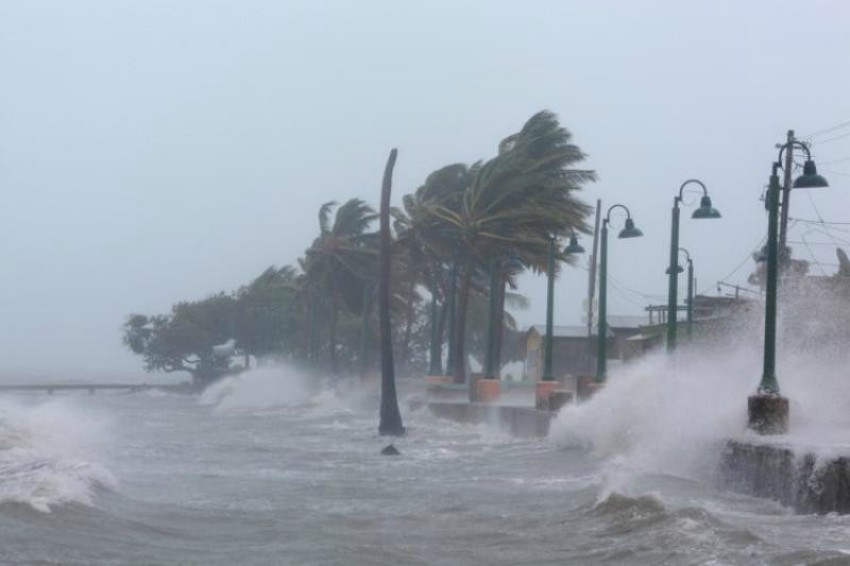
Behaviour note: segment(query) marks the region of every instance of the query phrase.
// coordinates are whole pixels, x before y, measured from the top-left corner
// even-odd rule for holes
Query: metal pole
[[[592,332],[594,321],[593,304],[596,286],[598,241],[599,237],[601,212],[601,199],[597,199],[594,229],[594,233],[592,253],[590,259],[587,306],[587,345],[586,358],[588,372],[593,359],[592,344]]]
[[[693,261],[688,256],[688,272],[687,309],[686,313],[687,319],[687,336],[689,342],[693,340],[693,329],[694,307],[694,296],[696,288],[696,281],[694,275]]]
[[[758,390],[759,394],[779,394],[779,387],[775,372],[776,325],[777,311],[778,242],[777,229],[778,225],[780,186],[777,172],[780,163],[774,162],[768,190],[768,204],[769,208],[767,244],[767,257],[765,321],[764,358],[764,372]]]
[[[608,220],[604,219],[601,232],[599,275],[599,300],[598,321],[597,344],[597,367],[595,379],[596,382],[604,382],[606,378],[607,352],[607,259],[608,234]]]
[[[673,353],[676,347],[677,331],[677,290],[678,268],[679,238],[679,218],[680,214],[679,205],[679,196],[674,197],[674,204],[672,209],[671,238],[669,262],[668,289],[667,330],[667,341],[666,348],[668,353]]]
[[[547,298],[546,329],[544,359],[544,369],[541,379],[545,381],[553,381],[554,377],[552,369],[553,319],[554,281],[554,239],[550,237],[547,258]]]
[[[783,185],[782,189],[781,212],[779,235],[779,248],[783,263],[790,259],[785,256],[787,229],[789,214],[790,197],[792,185],[792,173],[794,145],[794,130],[788,130],[787,135],[786,152],[785,156]]]

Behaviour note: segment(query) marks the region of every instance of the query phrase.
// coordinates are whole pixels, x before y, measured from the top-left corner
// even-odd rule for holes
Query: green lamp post
[[[687,307],[687,332],[689,341],[692,340],[693,328],[693,311],[694,289],[695,284],[693,262],[688,251],[680,246],[679,251],[685,254],[688,265],[688,278],[687,297],[686,301]],[[683,269],[679,264],[676,267],[676,271],[679,275],[685,271]],[[671,269],[668,267],[665,273],[669,275]]]
[[[688,266],[687,275],[688,279],[687,288],[687,336],[689,342],[693,340],[693,324],[695,283],[694,274],[694,268],[692,259],[688,251],[684,248],[680,248],[681,251],[685,253]]]
[[[549,243],[547,259],[547,296],[546,329],[544,349],[544,367],[541,380],[546,381],[554,381],[554,376],[552,367],[553,351],[553,318],[554,284],[555,242],[554,238],[550,238]],[[570,238],[569,244],[564,249],[563,253],[566,255],[584,253],[584,248],[577,242],[577,237],[574,233]]]
[[[671,238],[668,273],[668,297],[667,320],[667,352],[671,353],[675,351],[677,339],[677,293],[678,273],[679,233],[679,217],[680,213],[679,206],[682,202],[684,188],[690,184],[697,184],[702,188],[703,194],[699,206],[691,216],[695,219],[717,219],[721,217],[720,213],[713,207],[705,185],[697,179],[689,179],[680,186],[678,195],[674,197],[674,202],[672,210]]]
[[[608,229],[611,212],[616,208],[621,208],[626,211],[627,216],[624,229],[618,234],[618,238],[623,239],[640,237],[644,234],[634,226],[634,222],[627,207],[621,204],[615,204],[610,207],[602,224],[600,248],[599,279],[599,299],[597,345],[597,365],[595,379],[597,383],[605,382],[607,370],[607,263]]]
[[[431,294],[431,299],[429,313],[430,338],[429,353],[429,366],[428,375],[433,376],[439,376],[443,374],[442,361],[442,344],[440,339],[439,326],[439,303],[436,289],[436,285],[432,283]]]
[[[773,163],[767,194],[768,218],[766,281],[765,294],[765,322],[763,374],[756,394],[748,398],[748,418],[749,428],[761,434],[781,434],[787,431],[789,407],[788,399],[781,396],[775,369],[776,349],[777,286],[779,260],[778,233],[780,185],[778,171],[781,167],[783,152],[795,146],[801,147],[805,151],[807,158],[804,164],[803,174],[794,181],[793,188],[819,188],[829,186],[825,178],[818,174],[808,146],[794,139],[780,147],[777,161]]]

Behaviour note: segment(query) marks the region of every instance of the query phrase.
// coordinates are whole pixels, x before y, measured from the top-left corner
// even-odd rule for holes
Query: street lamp
[[[599,273],[599,302],[597,348],[597,364],[595,380],[598,383],[604,382],[606,377],[607,349],[607,259],[608,233],[608,226],[610,222],[610,214],[616,208],[621,208],[626,211],[627,217],[624,229],[617,236],[622,239],[639,237],[644,234],[635,227],[628,208],[621,204],[615,204],[610,207],[603,222],[601,233],[601,239]]]
[[[687,275],[688,279],[687,296],[687,333],[689,342],[693,340],[693,324],[695,283],[693,262],[688,251],[683,248],[678,248],[685,253],[688,264],[688,270]]]
[[[693,219],[716,219],[721,217],[720,213],[713,207],[705,185],[697,179],[689,179],[680,186],[678,195],[674,197],[672,212],[670,256],[668,271],[668,285],[667,352],[672,354],[676,349],[677,331],[677,287],[679,240],[679,205],[683,199],[683,191],[688,184],[697,184],[702,188],[703,194],[699,206],[692,214]]]
[[[766,286],[765,293],[765,326],[763,374],[756,394],[749,397],[748,402],[749,428],[761,434],[781,434],[787,432],[789,407],[788,399],[781,396],[775,370],[777,299],[777,286],[779,257],[778,248],[778,227],[780,186],[778,172],[781,166],[783,152],[795,146],[801,147],[805,151],[807,158],[804,165],[803,174],[794,181],[793,188],[817,188],[829,186],[825,178],[818,174],[808,146],[793,139],[780,147],[778,159],[773,163],[767,194],[768,216]]]
[[[688,340],[691,341],[693,334],[693,312],[694,290],[695,283],[694,274],[693,262],[688,251],[680,246],[679,251],[685,254],[688,265],[688,270],[687,309],[687,326]],[[681,273],[684,271],[682,267],[677,265],[676,273]],[[669,266],[666,271],[669,276],[670,270]]]
[[[552,367],[553,349],[553,312],[554,290],[554,276],[555,242],[554,238],[550,238],[547,256],[547,299],[546,330],[544,350],[544,367],[541,379],[543,381],[554,381],[554,376]],[[570,238],[569,244],[564,248],[563,253],[566,255],[584,253],[584,249],[578,242],[577,237],[574,233]]]

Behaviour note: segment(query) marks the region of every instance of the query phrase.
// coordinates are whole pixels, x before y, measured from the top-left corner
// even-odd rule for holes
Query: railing
[[[40,391],[52,394],[56,391],[63,391],[86,390],[93,395],[97,390],[125,390],[129,392],[137,392],[151,390],[159,390],[176,393],[188,393],[194,390],[189,384],[167,385],[155,385],[144,383],[65,383],[61,384],[18,384],[0,385],[0,392],[31,391]]]

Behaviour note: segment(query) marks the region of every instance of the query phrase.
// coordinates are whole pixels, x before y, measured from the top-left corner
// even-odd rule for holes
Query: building
[[[594,375],[596,366],[597,338],[596,328],[592,328],[592,334],[588,336],[588,326],[553,326],[553,355],[552,362],[553,376],[557,379],[567,376]],[[660,339],[657,332],[651,329],[646,329],[646,316],[608,316],[607,359],[624,361],[643,354],[646,350],[656,345]],[[545,325],[534,325],[526,332],[526,351],[525,374],[527,379],[537,381],[542,377],[545,351]]]

